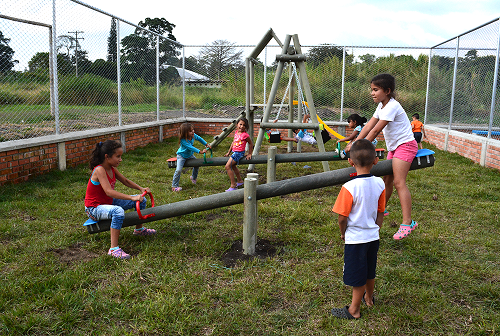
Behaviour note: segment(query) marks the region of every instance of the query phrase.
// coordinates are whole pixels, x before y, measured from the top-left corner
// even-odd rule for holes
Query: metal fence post
[[[182,92],[183,96],[182,101],[183,101],[182,106],[183,118],[186,118],[185,112],[186,108],[186,102],[185,83],[185,47],[183,44],[182,51],[182,67],[183,71],[182,82]]]
[[[275,146],[270,146],[268,149],[267,170],[267,183],[275,182],[276,178],[276,159],[275,161],[277,151],[277,147]]]
[[[491,103],[490,114],[488,130],[488,139],[491,139],[493,123],[496,101],[496,94],[498,78],[499,68],[499,64],[500,42],[500,26],[499,24],[499,29],[497,37],[497,47],[495,61],[495,67],[493,84],[492,93],[492,99]]]
[[[54,91],[53,89],[54,98],[53,96],[54,107],[55,129],[55,133],[58,134],[60,133],[59,107],[58,86],[58,82],[57,59],[57,53],[55,44],[57,39],[56,22],[56,0],[53,0],[53,8],[52,12],[53,16],[52,21],[52,32],[51,54],[51,59],[53,75],[53,85]]]
[[[452,86],[451,103],[450,108],[449,125],[448,129],[451,130],[452,123],[453,117],[454,100],[455,94],[456,83],[457,69],[458,65],[459,51],[460,37],[457,37],[457,42],[455,60],[454,66],[453,81]]]
[[[427,80],[426,91],[426,95],[424,113],[424,124],[426,124],[428,108],[429,98],[430,77],[431,71],[431,62],[432,58],[433,48],[431,48],[429,52],[428,69]]]
[[[344,45],[343,49],[343,53],[342,72],[341,93],[341,99],[340,116],[340,120],[338,121],[342,121],[343,119],[344,98],[345,80],[345,66],[346,52],[346,48]]]
[[[157,121],[161,120],[160,119],[160,74],[159,53],[159,48],[160,40],[159,36],[156,36],[156,93],[157,117]]]
[[[121,65],[120,56],[121,52],[120,45],[120,20],[116,19],[117,35],[117,53],[116,57],[117,63],[117,92],[118,98],[117,96],[118,104],[118,122],[119,126],[122,126],[122,107],[121,100],[122,102],[121,85]]]
[[[244,185],[244,213],[243,236],[243,250],[244,254],[251,255],[255,254],[255,247],[257,239],[257,200],[256,195],[257,179],[251,178],[245,178]]]

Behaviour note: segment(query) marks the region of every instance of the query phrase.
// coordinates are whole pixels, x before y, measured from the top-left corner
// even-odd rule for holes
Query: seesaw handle
[[[146,215],[142,215],[141,211],[140,210],[140,201],[136,201],[136,210],[140,219],[144,219],[149,218],[155,216],[155,214],[153,213]],[[155,205],[153,196],[151,192],[144,191],[141,195],[143,197],[147,194],[149,194],[151,200],[152,206],[153,208]]]

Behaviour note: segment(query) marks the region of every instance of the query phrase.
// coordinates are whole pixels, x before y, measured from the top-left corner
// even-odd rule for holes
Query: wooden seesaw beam
[[[138,216],[137,212],[130,212],[126,213],[122,227],[134,226],[135,225],[184,215],[244,203],[244,189],[234,191],[225,192],[182,201],[158,206],[142,210],[144,216],[153,213],[156,215],[142,220]],[[320,173],[259,185],[256,187],[256,196],[257,200],[280,196],[283,195],[342,184],[354,178],[356,170],[352,167],[337,170]],[[435,161],[433,154],[416,157],[413,161],[410,170],[422,169],[433,166]],[[372,168],[371,173],[376,176],[392,175],[392,160],[385,160],[380,162]],[[95,224],[87,225],[88,233],[95,233],[109,231],[110,227],[110,220],[104,220]]]
[[[330,161],[343,160],[348,158],[341,158],[338,152],[334,151],[329,152],[318,152],[298,153],[276,154],[275,159],[275,163],[298,162]],[[216,166],[225,166],[228,160],[228,157],[214,157],[210,158],[206,157],[203,159],[189,159],[185,161],[184,167]],[[250,160],[243,158],[239,161],[239,165],[254,164],[266,164],[268,159],[268,155],[253,155]],[[376,150],[377,157],[384,158],[384,150]],[[176,168],[175,158],[171,158],[175,161],[169,161],[169,168]]]

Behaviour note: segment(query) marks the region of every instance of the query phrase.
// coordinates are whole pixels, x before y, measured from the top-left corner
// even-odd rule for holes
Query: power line
[[[78,47],[79,43],[78,40],[81,39],[83,40],[85,38],[81,37],[79,39],[78,34],[81,33],[85,33],[82,31],[75,31],[73,32],[68,32],[68,34],[75,34],[75,39],[76,43],[75,48],[75,57],[76,73],[76,77],[78,77]]]

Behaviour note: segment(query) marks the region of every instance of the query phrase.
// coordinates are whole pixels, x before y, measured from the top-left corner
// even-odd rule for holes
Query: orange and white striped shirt
[[[382,179],[367,173],[366,175],[360,175],[344,184],[338,196],[332,211],[343,216],[347,217],[347,228],[345,234],[345,244],[357,244],[371,242],[379,239],[379,227],[376,223],[377,213],[385,211],[385,185]]]

